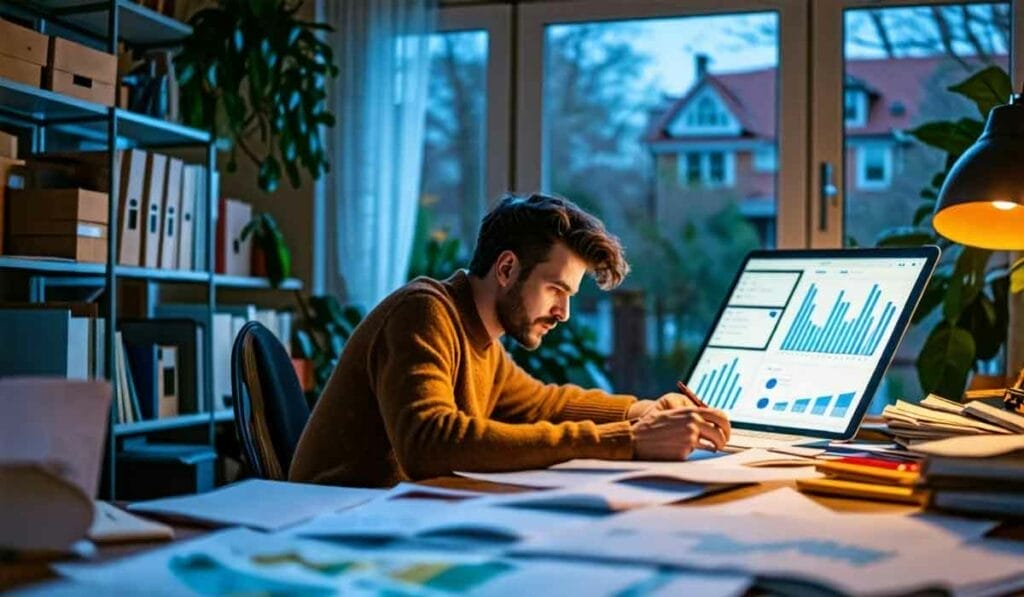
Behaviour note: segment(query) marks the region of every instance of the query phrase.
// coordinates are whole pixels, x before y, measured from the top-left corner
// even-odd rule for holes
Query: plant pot
[[[303,392],[307,392],[313,389],[315,385],[314,380],[314,368],[313,363],[310,359],[292,358],[291,361]]]
[[[258,277],[268,277],[267,258],[265,251],[259,246],[254,244],[252,248],[251,257],[251,275]]]

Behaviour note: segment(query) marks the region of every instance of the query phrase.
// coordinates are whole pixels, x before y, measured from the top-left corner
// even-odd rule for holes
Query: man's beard
[[[535,324],[544,323],[553,326],[557,324],[557,319],[550,317],[546,317],[531,321],[522,300],[522,280],[517,280],[505,295],[497,299],[496,310],[498,319],[505,333],[511,337],[524,348],[531,351],[537,349],[541,342],[541,336],[531,336],[530,333]]]

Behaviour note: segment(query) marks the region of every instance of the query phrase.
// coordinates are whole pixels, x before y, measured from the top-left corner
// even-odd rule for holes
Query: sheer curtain
[[[424,137],[427,88],[430,64],[429,35],[434,31],[437,15],[437,0],[323,0],[322,19],[335,28],[328,35],[340,72],[328,93],[337,118],[336,126],[326,131],[332,169],[324,182],[322,240],[325,244],[323,290],[368,308],[405,282],[414,235]]]

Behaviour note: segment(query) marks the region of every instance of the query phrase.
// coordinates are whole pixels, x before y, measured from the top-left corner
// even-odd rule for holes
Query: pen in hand
[[[677,387],[682,394],[686,396],[692,401],[699,407],[704,408],[708,408],[707,404],[705,403],[691,390],[681,381],[677,381]]]

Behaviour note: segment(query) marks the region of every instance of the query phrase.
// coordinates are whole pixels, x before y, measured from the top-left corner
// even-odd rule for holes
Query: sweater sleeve
[[[630,406],[637,401],[635,397],[624,395],[614,395],[598,390],[586,390],[576,385],[543,384],[520,367],[504,350],[497,374],[501,384],[499,396],[494,415],[497,419],[509,422],[568,421],[592,421],[596,423],[606,423],[624,420]]]
[[[627,421],[599,425],[591,421],[581,422],[510,424],[463,412],[456,404],[453,381],[459,357],[453,312],[438,298],[424,294],[410,297],[397,306],[381,329],[370,352],[368,366],[387,433],[399,464],[410,478],[419,479],[450,474],[455,470],[476,471],[498,471],[546,467],[559,462],[576,458],[630,459],[633,451],[632,429]]]

